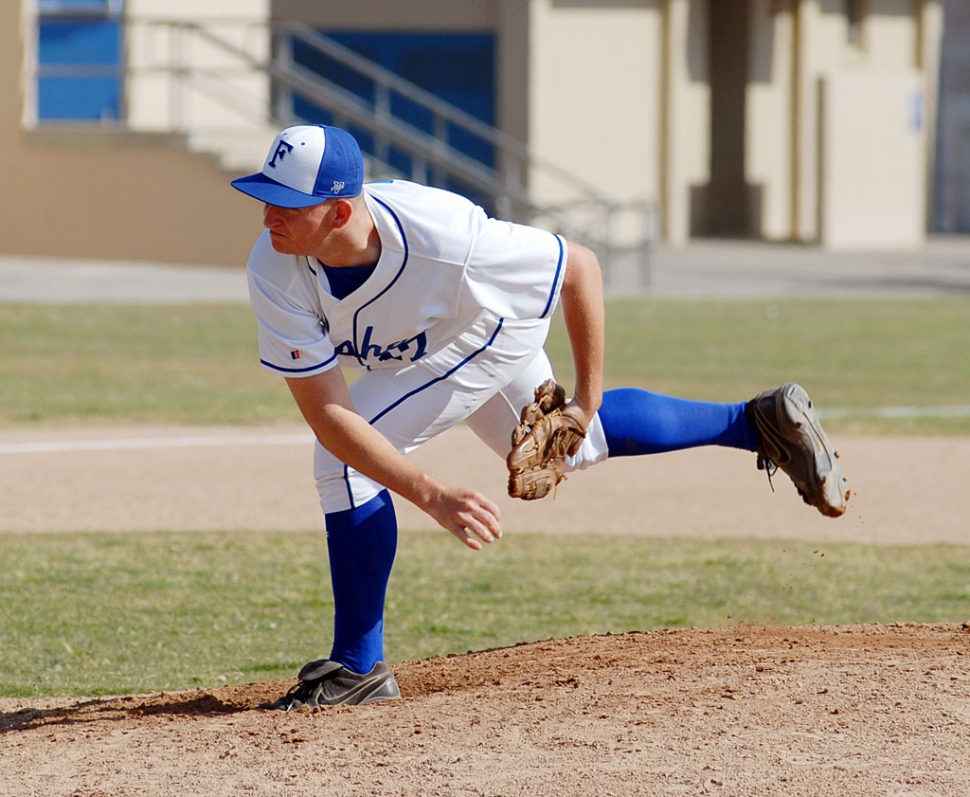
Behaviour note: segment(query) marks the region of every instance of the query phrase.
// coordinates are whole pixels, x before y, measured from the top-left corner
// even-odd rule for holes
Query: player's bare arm
[[[446,486],[417,467],[355,411],[345,378],[338,368],[323,373],[303,378],[287,378],[286,382],[305,419],[322,445],[340,460],[415,504],[470,548],[480,551],[483,542],[490,543],[502,536],[499,507],[476,491]]]
[[[560,300],[574,362],[576,385],[573,399],[566,411],[587,427],[602,403],[605,338],[605,314],[601,272],[595,253],[583,246],[569,241],[567,265]]]

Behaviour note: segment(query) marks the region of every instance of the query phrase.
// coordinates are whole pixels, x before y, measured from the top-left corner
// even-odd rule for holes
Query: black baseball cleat
[[[805,502],[829,517],[838,517],[844,514],[850,494],[846,484],[846,478],[837,453],[832,446],[818,419],[812,400],[800,385],[789,382],[776,389],[765,391],[754,398],[746,405],[746,416],[758,432],[757,467],[766,471],[770,480],[776,469],[780,468],[789,476]]]
[[[400,698],[400,692],[396,680],[385,662],[377,662],[368,674],[358,674],[334,661],[323,659],[306,664],[298,674],[299,682],[282,697],[274,702],[262,704],[259,708],[264,709],[291,711],[305,706],[312,707],[332,705],[361,705],[366,703]]]

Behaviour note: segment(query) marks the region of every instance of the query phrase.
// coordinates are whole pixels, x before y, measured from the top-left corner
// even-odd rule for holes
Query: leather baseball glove
[[[522,409],[519,423],[512,433],[512,448],[507,458],[509,477],[508,493],[511,497],[532,500],[544,497],[566,478],[563,472],[568,452],[573,445],[585,437],[585,431],[577,420],[561,411],[566,405],[565,390],[550,378],[535,390],[535,401]]]

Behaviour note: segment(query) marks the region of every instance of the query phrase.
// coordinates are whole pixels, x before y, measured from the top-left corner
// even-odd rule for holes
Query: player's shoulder
[[[465,197],[457,193],[444,189],[405,180],[394,179],[365,183],[364,192],[369,195],[388,202],[413,203],[427,202],[457,208],[475,208],[475,204]]]
[[[465,197],[450,191],[401,180],[366,184],[365,191],[385,246],[402,246],[412,253],[441,261],[464,263],[473,242],[477,239],[482,226],[490,222],[483,209]]]
[[[467,198],[454,192],[403,180],[390,180],[365,184],[365,193],[369,198],[375,200],[404,223],[417,225],[432,223],[441,218],[453,220],[457,217],[465,217],[469,219],[485,219],[485,213],[483,209]]]

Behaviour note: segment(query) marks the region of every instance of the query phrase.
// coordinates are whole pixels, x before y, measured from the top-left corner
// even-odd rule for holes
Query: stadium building
[[[259,211],[226,185],[231,176],[257,169],[277,129],[297,121],[338,123],[354,131],[366,152],[370,179],[395,176],[452,187],[474,197],[495,213],[563,231],[595,247],[605,262],[636,270],[657,242],[678,246],[698,236],[800,242],[832,249],[919,247],[929,230],[969,231],[967,134],[969,87],[945,78],[967,72],[959,35],[952,36],[939,0],[410,0],[355,0],[24,0],[0,5],[0,164],[7,189],[0,196],[0,253],[233,265],[246,261]]]

